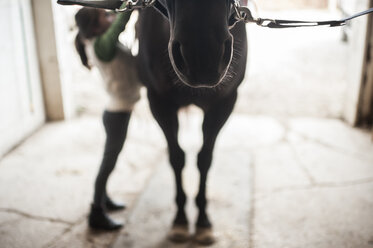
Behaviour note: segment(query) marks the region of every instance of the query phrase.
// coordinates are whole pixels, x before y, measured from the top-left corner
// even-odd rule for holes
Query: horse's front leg
[[[235,91],[233,94],[213,106],[206,111],[202,127],[204,136],[202,149],[199,151],[197,164],[200,174],[200,180],[199,191],[196,198],[196,203],[199,210],[198,219],[196,225],[197,226],[195,238],[197,242],[207,245],[213,243],[215,239],[212,233],[212,225],[208,217],[206,210],[207,205],[206,194],[206,183],[207,177],[212,161],[214,145],[218,134],[232,112],[238,94]]]
[[[182,182],[182,173],[185,163],[185,154],[178,142],[178,132],[179,126],[177,114],[178,107],[168,102],[149,91],[148,90],[148,95],[151,110],[154,116],[164,133],[168,144],[168,147],[170,163],[174,171],[176,184],[176,195],[177,213],[171,230],[169,234],[170,239],[177,242],[184,242],[189,238],[188,221],[185,213],[186,195],[183,189]]]

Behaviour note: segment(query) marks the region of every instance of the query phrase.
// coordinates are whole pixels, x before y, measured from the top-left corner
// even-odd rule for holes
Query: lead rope
[[[335,27],[342,26],[346,25],[346,22],[361,16],[373,13],[373,7],[367,10],[356,14],[346,18],[340,20],[322,21],[309,21],[287,20],[274,19],[262,18],[254,18],[249,8],[240,5],[239,0],[232,0],[234,9],[236,14],[236,18],[237,22],[242,21],[246,23],[254,23],[262,27],[275,28],[284,28],[307,27],[324,26]]]

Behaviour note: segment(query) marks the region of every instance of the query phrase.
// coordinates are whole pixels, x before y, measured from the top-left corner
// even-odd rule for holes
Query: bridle
[[[232,13],[230,16],[230,26],[234,26],[237,22],[254,23],[262,27],[273,28],[286,28],[305,27],[326,26],[333,27],[344,26],[348,21],[361,16],[373,13],[373,8],[364,11],[340,20],[322,21],[310,21],[288,20],[273,19],[254,17],[251,11],[248,7],[241,5],[239,0],[230,0]],[[72,5],[76,4],[84,6],[94,7],[114,10],[118,12],[124,12],[136,9],[143,9],[151,6],[155,8],[165,16],[167,17],[168,15],[166,8],[156,0],[119,0],[115,1],[93,0],[58,0],[57,3],[65,5]]]
[[[346,22],[358,17],[369,14],[373,12],[373,8],[367,10],[356,14],[352,16],[340,20],[322,21],[309,21],[289,20],[285,20],[264,18],[254,17],[251,11],[248,7],[241,5],[239,0],[228,0],[231,2],[231,6],[234,12],[233,15],[234,21],[233,25],[238,22],[250,23],[254,23],[262,27],[275,28],[284,28],[307,27],[324,26],[335,27],[342,26],[346,25]],[[167,15],[167,13],[163,6],[159,4],[157,0],[127,0],[127,3],[125,7],[121,9],[117,9],[118,12],[128,11],[134,9],[140,9],[152,6],[157,9],[165,15]]]

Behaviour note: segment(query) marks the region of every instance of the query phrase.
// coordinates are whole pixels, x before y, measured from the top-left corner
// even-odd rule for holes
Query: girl
[[[110,100],[103,114],[103,122],[106,134],[106,140],[102,162],[95,183],[93,202],[89,216],[89,227],[107,230],[113,230],[121,228],[123,225],[113,220],[106,214],[106,210],[114,210],[125,209],[124,205],[113,202],[108,196],[106,190],[106,186],[108,178],[115,166],[119,154],[122,149],[126,136],[128,125],[133,107],[140,97],[139,91],[140,85],[135,68],[135,58],[131,55],[130,51],[121,44],[118,40],[119,35],[124,29],[130,17],[131,13],[120,13],[114,19],[114,15],[107,12],[101,9],[87,8],[82,8],[76,13],[75,18],[79,31],[75,41],[76,48],[80,56],[82,62],[89,70],[92,64],[98,67],[104,81]]]

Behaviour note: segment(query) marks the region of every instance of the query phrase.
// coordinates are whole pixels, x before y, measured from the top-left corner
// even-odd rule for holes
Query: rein
[[[340,20],[320,21],[310,21],[288,20],[275,19],[261,18],[255,18],[248,7],[241,6],[239,0],[232,0],[233,7],[235,11],[235,17],[237,22],[254,23],[262,27],[273,28],[286,28],[307,27],[326,26],[333,27],[344,26],[349,21],[358,17],[369,14],[373,13],[373,7],[367,10],[356,14],[346,18]]]
[[[229,0],[232,4],[234,23],[240,22],[249,23],[254,23],[262,27],[273,28],[286,28],[305,27],[326,26],[333,27],[344,26],[349,21],[361,16],[373,13],[373,8],[364,11],[340,20],[320,21],[311,21],[289,20],[273,19],[254,17],[250,9],[245,6],[241,6],[240,0]],[[57,3],[64,5],[77,5],[100,8],[109,9],[119,12],[123,12],[130,11],[134,9],[143,9],[152,6],[155,8],[165,16],[168,15],[167,11],[163,5],[156,0],[58,0]]]

